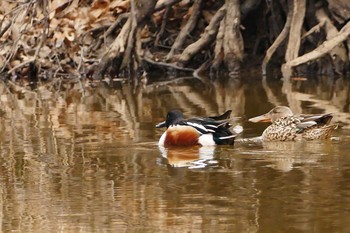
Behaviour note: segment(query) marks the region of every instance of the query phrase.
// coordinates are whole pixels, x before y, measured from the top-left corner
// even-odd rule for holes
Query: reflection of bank
[[[215,152],[215,146],[198,147],[200,146],[192,147],[173,147],[168,148],[161,146],[159,146],[160,151],[162,156],[167,160],[167,164],[174,167],[188,167],[189,169],[202,168],[206,167],[209,165],[213,166],[213,165],[217,164],[217,161],[213,160],[214,150]]]

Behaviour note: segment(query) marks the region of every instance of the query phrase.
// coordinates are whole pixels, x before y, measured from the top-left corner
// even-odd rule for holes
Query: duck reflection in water
[[[204,168],[208,166],[215,166],[218,162],[213,158],[214,156],[215,147],[211,146],[202,147],[198,146],[190,147],[175,147],[167,148],[159,145],[159,147],[162,157],[166,159],[167,164],[173,167],[188,167],[189,169]]]
[[[262,142],[262,148],[258,150],[249,151],[249,149],[244,152],[255,156],[253,157],[259,160],[268,162],[270,164],[264,166],[270,167],[283,172],[288,172],[294,169],[307,169],[311,166],[316,166],[320,164],[320,160],[324,160],[332,149],[332,141],[323,141],[321,142],[316,140],[310,141],[300,140],[302,141],[287,141],[282,143],[278,141],[266,142]]]

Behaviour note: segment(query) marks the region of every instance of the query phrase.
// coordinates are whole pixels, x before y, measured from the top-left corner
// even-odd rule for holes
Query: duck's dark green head
[[[168,112],[167,116],[165,121],[161,122],[156,125],[156,128],[160,128],[164,127],[168,128],[169,126],[174,125],[178,123],[182,120],[184,119],[183,116],[182,112],[178,110],[172,110]]]

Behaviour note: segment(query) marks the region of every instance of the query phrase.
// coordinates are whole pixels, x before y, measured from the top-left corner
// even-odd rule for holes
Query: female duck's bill
[[[294,115],[292,111],[288,107],[284,106],[277,106],[267,113],[256,117],[250,118],[249,121],[254,122],[272,122],[272,124],[265,129],[262,135],[262,139],[265,141],[289,141],[305,139],[308,140],[323,139],[327,139],[331,137],[333,130],[337,128],[336,124],[331,125],[332,114],[328,113],[324,114],[306,114]]]
[[[158,128],[166,127],[167,129],[160,138],[159,143],[160,146],[189,146],[200,145],[204,146],[223,145],[233,145],[235,138],[242,130],[239,128],[238,132],[231,132],[229,128],[231,127],[230,120],[230,115],[232,111],[230,110],[219,116],[205,117],[197,117],[189,119],[184,119],[183,114],[177,110],[173,110],[168,113],[165,121],[158,124],[155,126]]]

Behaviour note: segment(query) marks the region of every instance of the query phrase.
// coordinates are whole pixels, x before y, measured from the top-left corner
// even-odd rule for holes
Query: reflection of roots
[[[189,83],[188,85],[181,84],[171,85],[167,82],[167,86],[163,89],[171,92],[174,101],[167,101],[174,103],[169,108],[179,107],[185,112],[193,113],[199,110],[201,115],[216,115],[231,109],[234,116],[240,116],[244,114],[245,96],[244,88],[240,83],[233,80],[228,80],[223,82],[219,81],[214,81],[207,83],[204,82],[199,84],[195,83]],[[194,79],[195,82],[200,82]],[[200,85],[201,88],[196,88]]]
[[[349,89],[348,85],[344,85],[343,79],[337,79],[334,92],[328,93],[330,96],[334,96],[330,100],[326,100],[319,98],[317,94],[325,94],[323,93],[318,93],[312,94],[302,93],[294,90],[293,85],[292,87],[293,82],[289,80],[284,80],[282,90],[283,93],[286,97],[287,101],[287,105],[291,108],[293,112],[298,114],[302,113],[302,102],[311,102],[310,107],[314,107],[323,110],[323,112],[332,113],[335,120],[340,122],[345,123],[344,128],[350,128],[350,121],[349,114],[342,111],[348,106],[348,98]],[[276,106],[280,105],[284,105],[274,93],[267,84],[265,79],[262,80],[264,90],[267,96],[268,102]]]
[[[346,124],[342,127],[344,128],[349,128],[350,126],[350,122],[349,113],[341,112],[341,108],[344,106],[338,106],[334,105],[334,103],[330,101],[313,98],[316,96],[312,95],[298,92],[292,92],[293,97],[293,101],[299,103],[299,106],[301,106],[301,102],[313,102],[312,107],[318,108],[324,110],[324,112],[328,112],[332,113],[332,114],[336,120]]]

